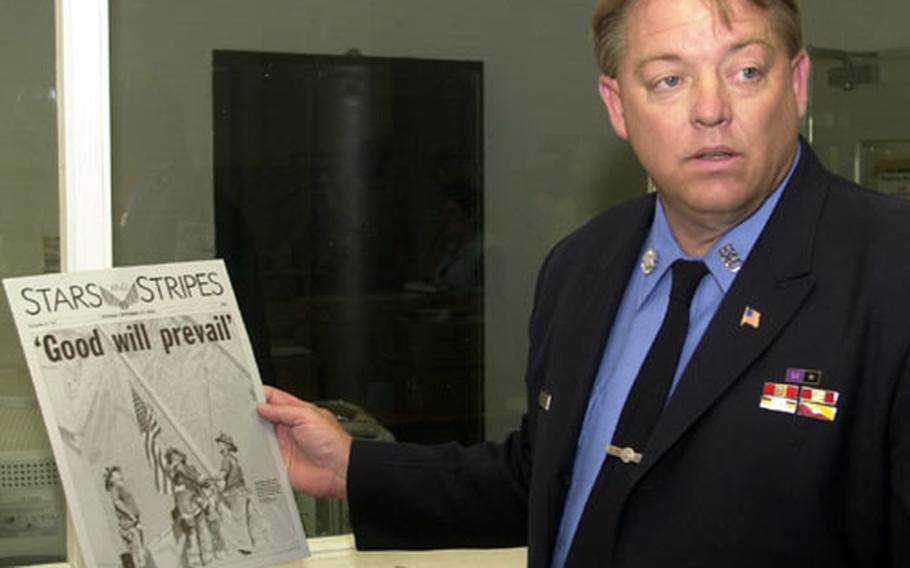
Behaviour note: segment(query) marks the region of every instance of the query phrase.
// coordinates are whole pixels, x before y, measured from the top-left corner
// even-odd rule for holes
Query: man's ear
[[[796,100],[800,118],[802,118],[807,112],[808,84],[810,73],[810,58],[808,54],[805,50],[801,50],[791,61],[791,74],[792,86]]]
[[[598,88],[601,97],[608,111],[612,125],[618,136],[624,140],[628,140],[628,135],[626,127],[623,104],[619,82],[615,77],[610,77],[602,74],[599,79]]]

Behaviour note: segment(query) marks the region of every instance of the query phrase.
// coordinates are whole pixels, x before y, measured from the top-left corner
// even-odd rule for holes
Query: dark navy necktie
[[[645,453],[648,441],[666,404],[688,330],[690,305],[699,283],[708,270],[703,262],[679,259],[672,266],[672,285],[667,310],[660,328],[646,356],[627,398],[602,467],[593,486],[578,526],[565,564],[566,568],[605,566],[612,551],[611,539],[617,527],[621,510],[621,500],[629,488],[635,469]]]

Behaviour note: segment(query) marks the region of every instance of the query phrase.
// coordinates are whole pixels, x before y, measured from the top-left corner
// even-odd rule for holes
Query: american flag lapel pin
[[[740,322],[740,327],[748,326],[758,330],[760,326],[761,314],[758,310],[749,306],[746,306],[742,315]]]

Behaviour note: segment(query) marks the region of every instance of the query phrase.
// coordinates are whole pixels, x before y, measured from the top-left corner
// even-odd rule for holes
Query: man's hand
[[[307,494],[322,497],[346,498],[346,482],[352,438],[340,425],[331,412],[304,401],[273,387],[264,386],[267,403],[258,404],[257,410],[262,417],[274,424],[279,444],[292,487]]]

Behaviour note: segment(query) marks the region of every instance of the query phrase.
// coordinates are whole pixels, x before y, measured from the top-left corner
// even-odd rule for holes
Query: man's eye
[[[656,83],[656,88],[661,89],[670,88],[674,88],[678,86],[681,82],[681,78],[678,76],[669,76],[659,79]]]
[[[756,67],[747,67],[741,70],[741,75],[743,79],[750,80],[757,79],[761,74],[760,70]]]

